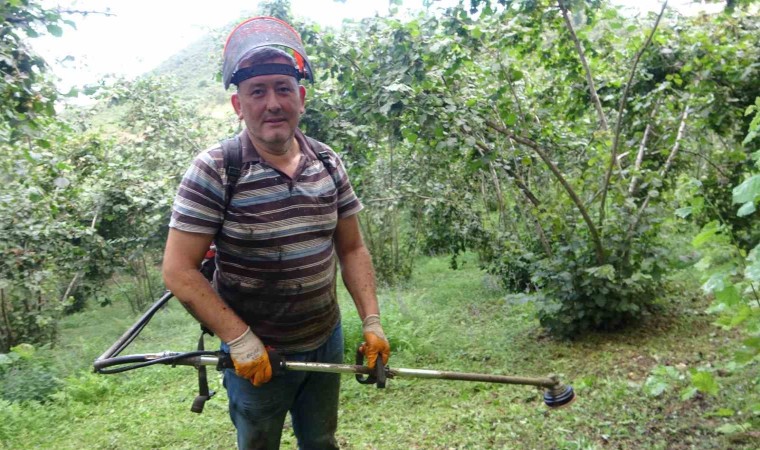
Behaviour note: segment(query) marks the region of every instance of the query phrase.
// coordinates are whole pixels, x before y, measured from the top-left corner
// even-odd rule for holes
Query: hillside
[[[221,67],[221,57],[224,31],[220,29],[211,32],[188,46],[165,61],[146,75],[167,76],[176,78],[181,86],[187,87],[177,91],[177,95],[180,99],[206,104],[226,104],[228,98],[218,78]]]

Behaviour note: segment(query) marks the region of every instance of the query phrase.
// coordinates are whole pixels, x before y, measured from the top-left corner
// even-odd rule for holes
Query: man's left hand
[[[363,322],[363,332],[365,341],[362,345],[360,349],[367,359],[367,364],[370,369],[375,367],[378,355],[382,357],[383,364],[387,365],[390,354],[390,346],[381,326],[379,315],[374,314],[366,316]]]

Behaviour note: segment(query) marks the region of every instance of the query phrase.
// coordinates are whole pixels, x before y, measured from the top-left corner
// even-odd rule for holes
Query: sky
[[[225,25],[244,14],[256,12],[257,0],[43,0],[43,5],[50,8],[60,4],[61,9],[107,12],[112,15],[92,14],[85,17],[73,16],[77,28],[64,27],[63,37],[45,36],[31,40],[32,47],[47,60],[58,79],[59,90],[66,91],[72,87],[96,82],[109,73],[132,78],[152,69],[211,30]],[[358,19],[388,12],[388,0],[347,0],[341,3],[330,0],[291,0],[294,15],[310,19],[324,25],[339,26],[344,19]],[[617,0],[643,10],[659,10],[661,0]],[[406,0],[404,4],[419,8],[423,0]],[[670,0],[669,5],[687,5],[692,0]],[[457,4],[456,0],[439,0],[436,5]]]
[[[151,70],[175,53],[197,40],[211,30],[228,24],[247,12],[255,13],[258,1],[254,0],[108,0],[46,0],[42,3],[47,7],[60,5],[61,9],[107,12],[111,15],[93,14],[84,17],[77,15],[71,17],[76,24],[76,30],[66,26],[62,37],[45,36],[31,41],[33,48],[47,60],[60,80],[59,87],[66,91],[71,85],[93,83],[109,73],[120,74],[130,78]],[[307,16],[324,25],[339,25],[344,18],[359,18],[375,14],[379,5],[382,10],[387,9],[387,1],[348,0],[342,5],[329,0],[292,0],[293,10],[298,16]]]

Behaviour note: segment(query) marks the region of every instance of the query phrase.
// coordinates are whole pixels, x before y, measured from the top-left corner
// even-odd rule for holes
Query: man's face
[[[232,104],[239,118],[245,121],[248,132],[254,144],[262,150],[277,151],[283,149],[284,145],[292,139],[299,122],[300,116],[304,111],[305,99],[305,88],[299,85],[294,77],[276,74],[257,76],[240,82],[237,93],[232,95]],[[271,63],[281,63],[288,64],[288,60],[276,59]]]

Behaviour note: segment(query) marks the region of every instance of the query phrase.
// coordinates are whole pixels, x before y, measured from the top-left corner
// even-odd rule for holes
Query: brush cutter
[[[384,388],[388,379],[399,377],[467,381],[533,386],[544,388],[544,403],[550,408],[558,408],[569,405],[576,398],[572,386],[563,384],[556,375],[538,378],[421,369],[393,368],[383,365],[382,358],[378,358],[375,368],[371,369],[364,365],[364,356],[357,348],[355,365],[343,364],[287,361],[274,351],[268,350],[274,376],[286,371],[320,372],[344,374],[354,374],[357,381],[363,384],[374,384],[379,388]],[[173,296],[168,291],[116,342],[94,362],[94,371],[103,374],[113,374],[157,364],[176,366],[181,365],[194,366],[199,372],[199,380],[200,392],[194,401],[191,410],[198,413],[202,412],[205,402],[214,395],[214,391],[209,391],[206,379],[206,366],[215,366],[217,370],[234,368],[229,354],[221,351],[204,351],[203,346],[203,335],[201,335],[197,352],[167,352],[118,356],[134,339],[145,326],[152,316]]]

